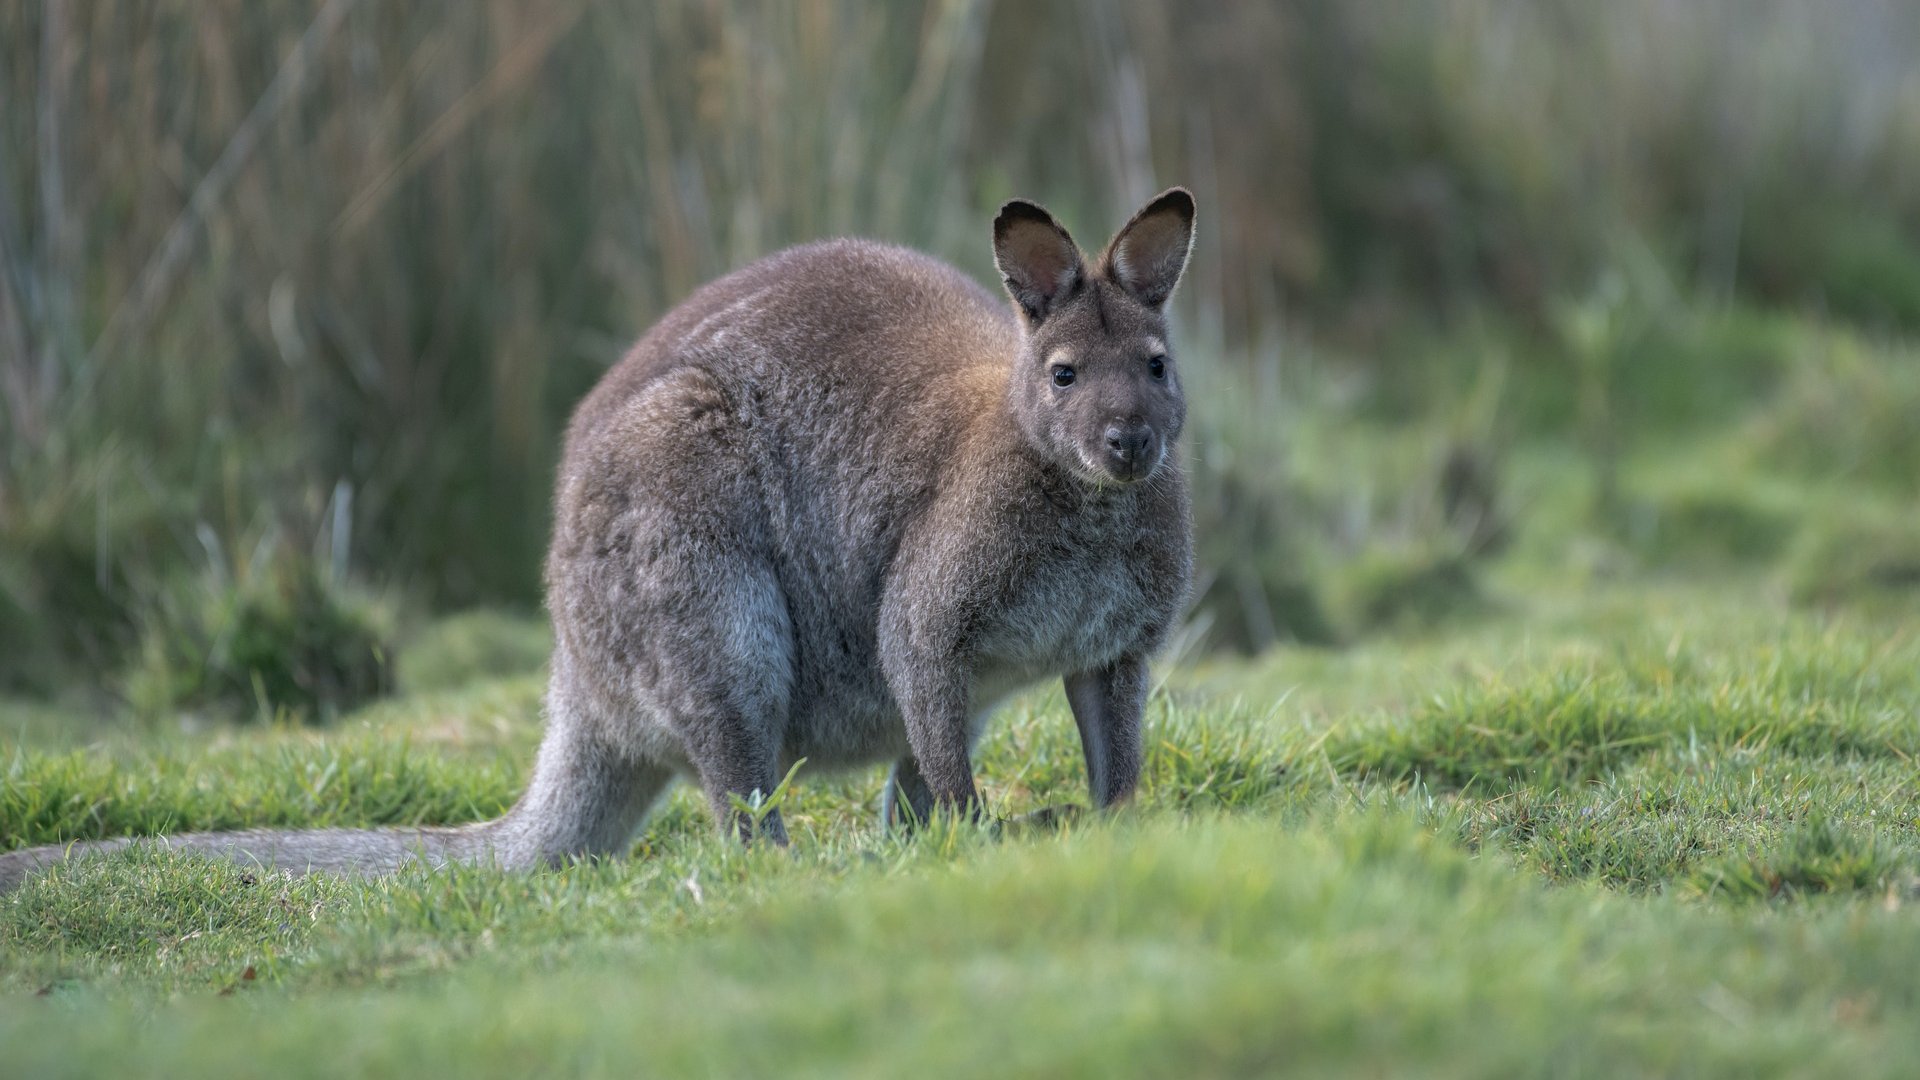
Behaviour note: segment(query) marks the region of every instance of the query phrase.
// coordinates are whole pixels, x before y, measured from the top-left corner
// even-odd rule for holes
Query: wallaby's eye
[[[1067,387],[1074,383],[1076,376],[1075,368],[1067,365],[1053,365],[1051,372],[1052,382],[1057,387]]]
[[[1153,356],[1148,363],[1148,368],[1152,377],[1157,380],[1163,380],[1166,375],[1166,362],[1164,356]]]

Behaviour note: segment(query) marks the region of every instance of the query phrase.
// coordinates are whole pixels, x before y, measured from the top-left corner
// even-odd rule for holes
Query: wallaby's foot
[[[748,844],[760,839],[784,848],[789,842],[780,810],[763,802],[774,797],[777,790],[775,751],[758,752],[733,745],[707,744],[694,762],[715,820],[722,832]]]
[[[1008,824],[1039,829],[1051,829],[1065,826],[1078,822],[1087,812],[1086,808],[1077,804],[1068,803],[1051,805],[1008,819]]]
[[[727,799],[724,807],[716,805],[715,812],[723,834],[730,834],[745,844],[752,844],[757,840],[772,843],[775,847],[785,848],[789,846],[789,840],[780,812],[777,808],[769,810],[760,818],[756,829],[755,816],[752,811],[734,806],[731,799]]]
[[[893,767],[882,798],[881,819],[884,829],[911,833],[938,815],[957,815],[975,823],[986,819],[985,809],[977,794],[970,791],[968,798],[957,803],[938,799],[920,771],[911,754],[900,758]]]
[[[1056,804],[1001,820],[995,826],[996,835],[1015,836],[1030,834],[1059,832],[1082,819],[1087,813],[1085,808],[1076,804]]]

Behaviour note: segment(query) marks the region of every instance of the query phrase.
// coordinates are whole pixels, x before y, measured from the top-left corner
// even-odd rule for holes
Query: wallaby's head
[[[1191,193],[1175,187],[1154,198],[1122,228],[1090,269],[1069,234],[1040,205],[1018,200],[1005,204],[994,223],[995,259],[1024,329],[1011,387],[1011,404],[1022,429],[1038,451],[1083,479],[1096,484],[1137,482],[1151,476],[1162,463],[1185,422],[1185,406],[1178,367],[1172,355],[1164,309],[1187,263],[1196,210]]]

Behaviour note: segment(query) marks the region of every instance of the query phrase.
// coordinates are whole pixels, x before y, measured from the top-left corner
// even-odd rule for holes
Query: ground
[[[473,868],[374,881],[308,880],[148,853],[75,865],[0,901],[0,1040],[19,1074],[202,1073],[352,1074],[414,1066],[489,1073],[1234,1074],[1287,1067],[1372,1073],[1900,1072],[1920,1049],[1919,640],[1896,613],[1806,611],[1742,578],[1559,586],[1523,575],[1494,581],[1495,609],[1440,632],[1380,637],[1346,650],[1281,649],[1257,661],[1183,664],[1154,693],[1145,788],[1131,812],[1046,828],[945,828],[905,841],[874,824],[880,773],[797,783],[785,801],[793,850],[743,850],[716,837],[690,792],[664,806],[630,858],[523,876]],[[455,821],[496,813],[516,792],[536,737],[537,673],[392,699],[323,730],[81,725],[42,709],[10,712],[0,822],[10,846],[45,838],[263,823]],[[1084,797],[1071,724],[1058,689],[1040,689],[1004,711],[980,755],[984,789],[1003,816]]]

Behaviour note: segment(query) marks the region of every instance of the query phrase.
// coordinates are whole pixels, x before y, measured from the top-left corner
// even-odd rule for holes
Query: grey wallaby
[[[789,764],[804,757],[812,770],[893,761],[882,809],[886,821],[910,824],[938,811],[979,812],[970,752],[995,701],[1040,677],[1063,676],[1097,806],[1126,801],[1139,779],[1149,659],[1181,613],[1191,578],[1190,502],[1176,447],[1186,408],[1163,310],[1187,263],[1196,212],[1191,194],[1175,187],[1149,201],[1090,266],[1068,233],[1038,204],[1011,201],[993,221],[994,252],[1013,310],[954,268],[908,249],[853,239],[787,249],[708,284],[666,315],[577,407],[567,434],[545,583],[555,637],[545,734],[527,791],[501,819],[459,827],[184,834],[154,843],[292,870],[385,873],[415,859],[481,861],[517,868],[625,850],[649,809],[678,774],[701,784],[723,829],[786,843],[779,813],[743,814],[732,797],[773,791]],[[142,842],[124,838],[16,851],[0,857],[0,891],[58,860]]]

